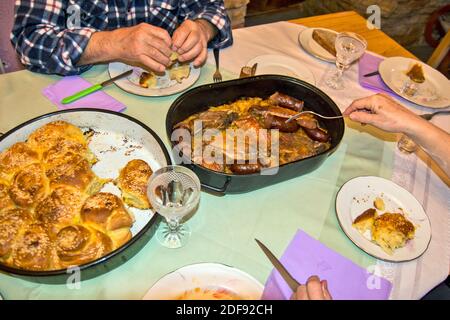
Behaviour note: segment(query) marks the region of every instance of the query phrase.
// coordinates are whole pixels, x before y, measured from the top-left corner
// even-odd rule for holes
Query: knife
[[[133,71],[133,69],[131,69],[117,76],[103,82],[99,84],[94,85],[90,87],[76,93],[61,100],[62,105],[63,104],[68,104],[73,102],[90,94],[102,89],[103,88],[122,78],[129,76]]]
[[[369,77],[377,75],[379,75],[379,71],[376,71],[363,75],[365,77]]]
[[[291,275],[278,259],[275,256],[266,246],[257,239],[255,239],[255,240],[275,268],[286,282],[292,291],[295,292],[300,285],[300,283],[291,276]]]

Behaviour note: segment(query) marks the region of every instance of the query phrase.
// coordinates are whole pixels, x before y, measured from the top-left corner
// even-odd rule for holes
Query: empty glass
[[[349,68],[350,65],[361,57],[364,53],[367,47],[367,42],[360,36],[354,33],[348,32],[342,32],[337,35],[335,43],[336,53],[336,65],[337,69],[328,74],[326,78],[325,83],[330,87],[334,89],[341,90],[345,88],[344,81],[343,83],[342,76],[344,71]]]
[[[164,246],[168,248],[178,248],[185,245],[190,235],[190,229],[187,225],[180,222],[182,218],[194,210],[199,204],[201,187],[198,177],[190,170],[181,166],[168,166],[160,169],[153,173],[150,178],[147,193],[149,199],[155,211],[165,218],[166,224],[158,229],[156,236],[159,242]]]

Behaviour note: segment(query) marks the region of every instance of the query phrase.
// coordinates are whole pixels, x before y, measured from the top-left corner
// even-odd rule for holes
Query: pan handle
[[[227,176],[226,180],[223,186],[219,188],[220,187],[211,186],[204,183],[201,183],[201,187],[206,190],[204,191],[210,192],[214,194],[223,196],[225,194],[229,184],[231,181],[231,177]]]

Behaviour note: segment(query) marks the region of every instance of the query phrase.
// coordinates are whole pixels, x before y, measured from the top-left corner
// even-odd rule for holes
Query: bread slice
[[[315,29],[312,34],[312,38],[322,47],[331,54],[331,55],[336,56],[335,42],[336,40],[336,34],[330,31],[319,29]]]
[[[386,253],[392,255],[395,249],[404,247],[407,241],[414,238],[415,228],[411,222],[405,218],[403,214],[397,213],[385,213],[377,217],[374,221],[372,228],[372,240],[378,244]]]
[[[355,228],[361,233],[363,233],[367,231],[372,229],[373,224],[376,217],[376,210],[372,208],[370,208],[365,211],[355,219],[352,225]]]

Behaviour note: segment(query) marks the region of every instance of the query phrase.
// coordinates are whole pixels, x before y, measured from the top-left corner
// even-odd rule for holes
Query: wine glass
[[[350,65],[361,57],[364,53],[367,47],[367,42],[360,36],[354,33],[348,32],[342,32],[337,35],[335,43],[336,53],[336,65],[337,69],[332,71],[327,77],[325,83],[330,87],[334,89],[341,90],[345,88],[344,81],[343,83],[342,76],[344,71],[349,68]]]
[[[186,244],[191,233],[189,226],[180,222],[182,218],[194,210],[198,205],[200,198],[201,185],[199,180],[195,173],[184,167],[171,165],[160,169],[153,173],[149,180],[149,184],[147,190],[148,197],[155,211],[164,217],[166,222],[164,226],[158,229],[156,236],[159,242],[164,246],[168,248],[179,248]]]

